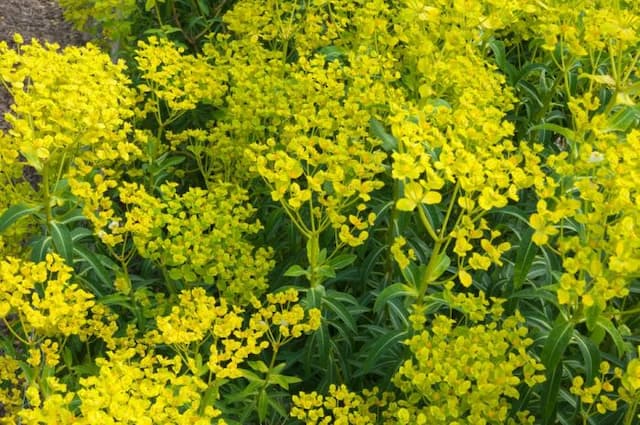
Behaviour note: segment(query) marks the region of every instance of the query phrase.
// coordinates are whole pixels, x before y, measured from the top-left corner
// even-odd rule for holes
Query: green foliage
[[[17,34],[15,51],[0,42],[0,80],[15,102],[5,118],[11,127],[0,135],[0,320],[0,402],[10,420],[31,423],[102,423],[121,422],[225,424],[263,423],[350,424],[635,424],[640,410],[640,144],[639,79],[640,9],[636,2],[504,0],[480,1],[188,0],[62,1],[68,19],[109,45],[111,57],[92,45],[61,50],[56,45],[25,44]]]

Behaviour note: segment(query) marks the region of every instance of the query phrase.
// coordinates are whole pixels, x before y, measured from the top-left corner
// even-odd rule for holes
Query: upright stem
[[[312,232],[309,234],[309,238],[307,242],[307,255],[309,263],[309,268],[310,274],[309,279],[311,288],[314,288],[318,286],[322,283],[322,277],[318,274],[320,249],[319,246],[319,232]]]
[[[624,425],[631,425],[636,422],[634,421],[638,404],[638,398],[636,397],[631,405],[629,406],[624,419]]]
[[[49,169],[45,163],[42,169],[42,173],[44,198],[43,200],[47,226],[50,221],[51,221],[52,217],[51,206],[50,181],[49,173]]]

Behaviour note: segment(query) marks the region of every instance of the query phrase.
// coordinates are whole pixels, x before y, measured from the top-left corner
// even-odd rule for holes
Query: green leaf
[[[90,230],[86,228],[82,227],[76,227],[70,231],[72,240],[75,243],[85,238],[92,237],[94,233]]]
[[[562,376],[562,357],[573,335],[574,329],[573,323],[565,320],[558,320],[547,337],[543,349],[541,356],[541,360],[545,367],[546,371],[546,381],[542,392],[543,396],[543,425],[550,425],[555,423],[555,419],[557,406],[557,397]]]
[[[418,292],[413,288],[405,284],[400,283],[396,283],[387,287],[378,295],[373,308],[375,313],[379,313],[385,306],[390,300],[399,297],[403,297],[407,299],[414,299],[418,296]]]
[[[322,304],[325,306],[339,318],[341,323],[347,326],[348,328],[353,334],[357,334],[357,328],[356,321],[348,310],[338,301],[328,296],[327,296],[322,299]]]
[[[283,418],[288,418],[289,414],[288,413],[282,405],[276,400],[270,397],[268,399],[269,406],[270,406]]]
[[[246,369],[239,368],[239,370],[242,376],[249,381],[252,382],[264,383],[264,379],[254,372]]]
[[[544,383],[542,392],[543,396],[543,425],[548,425],[555,424],[556,411],[557,407],[557,399],[562,373],[562,357],[571,339],[574,329],[573,323],[563,320],[559,320],[551,330],[545,342],[541,357],[542,362],[546,369],[546,382]]]
[[[52,242],[51,236],[41,236],[35,240],[30,244],[31,252],[31,261],[36,262],[40,262],[45,260],[47,252],[49,252]]]
[[[65,346],[63,352],[63,360],[66,367],[70,369],[72,367],[73,363],[73,355],[71,349],[67,346]]]
[[[520,245],[517,252],[514,268],[513,283],[516,290],[520,289],[527,276],[538,250],[538,246],[532,242],[533,229],[527,229],[520,240]]]
[[[56,252],[64,258],[66,263],[71,266],[73,265],[73,241],[70,233],[66,226],[51,220],[49,223],[49,229]]]
[[[346,292],[343,292],[330,289],[326,291],[326,296],[330,297],[335,300],[345,305],[349,304],[352,306],[349,311],[353,311],[355,306],[363,311],[368,311],[368,308],[360,306],[359,301],[352,295]]]
[[[285,277],[295,277],[304,276],[308,277],[310,276],[308,270],[302,268],[301,266],[297,265],[293,265],[286,270],[284,274]]]
[[[99,298],[99,302],[107,306],[116,305],[129,309],[130,311],[134,311],[134,308],[131,303],[131,298],[128,296],[120,294],[112,294]]]
[[[432,106],[436,108],[441,108],[450,109],[451,111],[452,107],[449,102],[442,98],[430,98],[427,100],[427,104]]]
[[[529,218],[531,213],[514,206],[508,206],[503,208],[492,210],[490,214],[497,214],[495,213],[504,214],[513,217],[519,220],[523,223],[529,228]]]
[[[608,123],[609,124],[608,131],[615,131],[626,132],[633,127],[637,127],[640,120],[640,108],[637,106],[626,106],[621,108],[614,114],[609,118]]]
[[[81,208],[76,208],[70,210],[59,216],[55,216],[55,221],[62,224],[69,224],[75,222],[81,221],[85,221],[86,219],[82,212]]]
[[[397,151],[398,142],[391,134],[387,133],[383,125],[379,121],[372,117],[369,122],[372,134],[378,138],[382,141],[382,148],[387,152]]]
[[[605,330],[601,327],[597,326],[595,329],[590,332],[589,337],[595,344],[599,346],[605,338],[607,334]]]
[[[325,264],[320,266],[316,269],[317,276],[323,278],[321,281],[325,281],[328,278],[335,278],[336,276],[334,269],[329,266],[329,265]]]
[[[562,375],[562,368],[560,365],[552,370],[547,370],[547,379],[543,385],[541,392],[542,398],[542,413],[543,411],[542,425],[556,425],[556,417],[558,396]]]
[[[626,350],[624,341],[620,333],[611,320],[603,316],[599,316],[596,322],[596,327],[602,328],[612,339],[617,349],[619,358],[622,358]]]
[[[543,64],[537,63],[528,63],[521,68],[517,77],[517,81],[513,82],[516,83],[534,72],[539,71],[542,73],[548,73],[549,71],[547,66]]]
[[[5,231],[9,227],[23,217],[35,214],[43,208],[40,206],[28,206],[24,204],[18,204],[10,207],[0,216],[0,233]]]
[[[518,291],[514,293],[507,298],[512,299],[525,299],[542,301],[546,301],[554,305],[558,304],[556,295],[551,291],[547,290],[549,289],[534,287],[536,288],[529,288]]]
[[[227,381],[226,379],[222,379],[216,378],[208,387],[203,396],[201,400],[198,409],[199,414],[203,414],[206,407],[208,406],[212,406],[215,400],[219,399],[220,395],[219,390],[220,386],[224,385]]]
[[[344,254],[336,257],[328,261],[328,265],[334,270],[339,270],[344,268],[352,264],[356,260],[357,256],[352,254]]]
[[[598,319],[600,315],[601,311],[600,307],[594,304],[594,305],[585,308],[585,318],[588,331],[593,331],[597,324]]]
[[[145,5],[145,12],[149,12],[152,8],[157,7],[157,3],[164,3],[165,0],[146,0]]]
[[[269,368],[268,367],[263,361],[259,360],[257,361],[249,361],[247,362],[251,369],[257,372],[260,372],[265,374],[269,372]]]
[[[209,3],[205,0],[198,0],[198,5],[202,11],[202,13],[206,16],[208,16],[210,14],[210,10],[208,4]]]
[[[424,264],[418,265],[410,263],[408,267],[402,268],[400,271],[405,281],[414,287],[417,287],[418,278],[423,274],[426,267]]]
[[[576,136],[574,131],[568,128],[558,125],[550,123],[545,123],[533,126],[528,130],[531,131],[544,130],[548,130],[563,136],[568,141],[566,142],[571,142],[576,140]]]
[[[564,320],[560,320],[554,325],[545,342],[541,356],[541,360],[548,372],[549,371],[554,371],[561,362],[562,356],[572,337],[574,329],[574,323]]]
[[[260,421],[260,423],[264,423],[264,422],[266,418],[268,406],[268,396],[265,390],[263,390],[265,389],[261,390],[258,396],[258,401],[257,406],[258,410],[258,414]]]
[[[498,40],[492,39],[488,44],[494,55],[495,61],[501,71],[505,73],[509,79],[510,82],[513,82],[516,76],[517,72],[515,68],[512,64],[507,61],[504,42]]]
[[[35,368],[30,366],[27,362],[22,361],[18,361],[18,363],[22,371],[27,383],[32,383],[36,377],[36,370]]]
[[[601,360],[600,352],[594,342],[587,337],[583,335],[578,331],[574,331],[573,339],[572,340],[576,342],[581,352],[583,359],[582,365],[584,365],[586,381],[587,385],[592,385],[595,377],[599,376],[599,367]]]
[[[80,245],[74,245],[73,249],[75,256],[79,257],[80,260],[86,262],[97,277],[105,287],[107,287],[112,284],[112,280],[103,265],[95,254],[84,247]],[[102,295],[98,293],[97,295]]]
[[[322,299],[326,296],[326,290],[322,285],[318,285],[317,287],[311,288],[307,291],[307,297],[306,308],[321,308],[322,303]]]
[[[279,374],[271,374],[269,377],[269,381],[277,385],[288,391],[290,383],[291,384],[302,382],[300,378],[293,376],[287,376]]]
[[[344,56],[345,54],[343,50],[336,46],[330,45],[328,46],[323,47],[318,51],[323,55],[324,55],[327,62],[331,62],[340,58]]]
[[[329,363],[330,357],[330,337],[328,325],[323,319],[323,322],[319,329],[313,333],[313,343],[310,347],[314,347],[312,356],[315,356],[317,362],[319,359],[318,366],[326,368]]]
[[[532,84],[525,80],[520,80],[516,87],[526,95],[521,95],[528,100],[530,99],[535,102],[535,106],[539,107],[543,107],[544,105],[539,93],[538,89]]]
[[[443,252],[439,253],[437,257],[433,263],[429,262],[430,267],[425,271],[424,282],[428,284],[436,281],[448,268],[450,266],[451,260],[444,250]]]
[[[209,369],[207,364],[203,362],[203,358],[201,353],[197,352],[196,352],[194,357],[195,365],[196,372],[197,376],[201,376],[208,372]]]
[[[182,156],[169,156],[168,154],[164,154],[158,158],[149,166],[148,171],[150,175],[151,173],[154,188],[158,187],[169,177],[171,172],[173,168],[182,163],[186,158]]]
[[[324,264],[327,258],[327,249],[325,248],[323,248],[319,250],[319,251],[317,259],[317,264]]]
[[[388,353],[393,349],[398,347],[409,335],[407,330],[389,330],[384,335],[375,338],[372,343],[364,345],[363,351],[366,355],[366,360],[363,365],[361,373],[364,374],[370,372],[376,365],[381,358],[383,356]]]

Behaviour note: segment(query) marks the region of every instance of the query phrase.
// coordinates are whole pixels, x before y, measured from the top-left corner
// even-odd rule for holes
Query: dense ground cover
[[[9,423],[472,424],[635,424],[640,398],[640,139],[639,80],[640,5],[636,2],[499,0],[365,1],[61,0],[67,19],[96,36],[95,44],[66,48],[14,38],[15,48],[0,43],[0,79],[13,98],[8,131],[0,133],[0,252],[0,316],[3,320],[0,399]]]

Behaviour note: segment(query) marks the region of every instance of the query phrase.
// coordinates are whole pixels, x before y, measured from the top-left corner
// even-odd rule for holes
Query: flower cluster
[[[136,58],[138,71],[143,82],[137,86],[139,93],[147,98],[139,112],[142,116],[153,115],[161,128],[165,127],[188,111],[195,109],[199,103],[206,103],[214,105],[219,105],[222,96],[226,90],[222,70],[209,64],[206,58],[185,54],[184,48],[175,45],[166,39],[153,36],[146,41],[139,41]]]
[[[293,397],[294,406],[291,410],[291,415],[309,425],[334,423],[349,424],[381,423],[390,424],[470,424],[483,423],[502,424],[507,422],[510,405],[508,399],[520,398],[519,388],[522,384],[532,387],[544,380],[540,372],[544,367],[526,352],[533,341],[526,337],[527,330],[522,325],[522,317],[517,315],[504,320],[499,328],[494,321],[488,325],[454,326],[453,320],[437,315],[432,325],[432,331],[423,331],[406,341],[413,356],[404,362],[395,375],[392,381],[401,394],[397,396],[389,392],[380,393],[377,388],[363,391],[362,395],[350,391],[344,386],[331,386],[327,395],[302,392]],[[522,423],[529,423],[532,418],[525,412],[520,412],[519,416]]]
[[[259,222],[249,222],[255,210],[248,204],[246,191],[232,184],[221,183],[209,190],[193,187],[183,194],[178,193],[176,184],[165,184],[160,188],[161,196],[157,198],[147,193],[143,187],[133,184],[124,184],[120,189],[119,200],[129,208],[122,222],[115,221],[116,225],[111,226],[113,235],[131,234],[139,255],[154,261],[167,273],[167,278],[191,285],[201,284],[216,287],[220,294],[230,300],[245,303],[252,297],[261,295],[267,287],[266,277],[273,264],[270,259],[271,251],[264,248],[255,248],[247,239],[262,228]]]
[[[127,48],[129,63],[115,62],[93,45],[67,48],[14,38],[15,49],[0,41],[0,81],[14,100],[0,140],[0,264],[0,406],[10,423],[269,423],[292,418],[307,424],[506,424],[544,422],[564,421],[635,423],[640,405],[640,360],[631,352],[636,341],[640,263],[640,167],[639,94],[640,2],[580,0],[238,0],[217,2],[164,0],[60,0],[69,20],[119,43],[132,34],[147,34]],[[132,28],[145,22],[132,15],[153,11],[161,28]],[[280,280],[303,276],[310,282],[303,295]],[[304,248],[308,267],[297,265]],[[574,413],[559,412],[568,401]]]
[[[132,126],[126,121],[133,117],[134,92],[128,85],[128,80],[123,73],[124,63],[113,64],[96,46],[66,47],[61,55],[57,44],[42,45],[35,40],[30,44],[21,46],[17,52],[7,47],[6,43],[0,44],[0,79],[8,89],[13,99],[12,112],[5,117],[11,126],[3,146],[5,166],[19,166],[19,155],[25,158],[27,164],[44,174],[49,171],[52,183],[78,158],[87,161],[113,159],[136,153],[140,150],[127,139]],[[9,148],[15,152],[10,156]]]
[[[323,396],[315,392],[309,393],[302,392],[292,398],[294,406],[291,410],[290,415],[308,425],[332,424],[351,425],[364,425],[376,423],[378,416],[377,411],[383,409],[391,395],[387,393],[379,394],[379,389],[365,390],[362,395],[349,391],[345,385],[337,386],[332,384],[329,389],[328,394]]]
[[[223,299],[216,301],[215,297],[208,296],[202,287],[180,292],[178,304],[174,305],[168,315],[157,318],[157,328],[149,332],[145,338],[150,345],[170,345],[185,358],[185,363],[195,375],[201,375],[204,368],[218,379],[236,379],[243,376],[239,366],[251,356],[259,354],[269,347],[276,350],[293,339],[318,329],[320,325],[320,312],[317,308],[305,311],[298,301],[298,292],[293,289],[274,294],[268,294],[265,305],[254,297],[250,306],[246,308],[230,305]],[[190,355],[195,346],[196,351],[206,341],[210,341],[206,361],[199,364]],[[245,318],[250,311],[248,322]]]
[[[582,99],[576,99],[571,103],[575,118],[576,139],[572,141],[572,152],[563,151],[549,157],[548,162],[562,178],[558,184],[558,189],[538,202],[537,211],[531,218],[531,224],[535,228],[534,241],[541,245],[552,243],[562,255],[564,272],[560,278],[557,294],[559,302],[575,310],[581,306],[605,309],[609,300],[626,296],[629,292],[628,286],[640,270],[640,216],[638,207],[639,191],[637,181],[640,164],[638,153],[640,146],[640,132],[633,130],[626,134],[609,131],[609,117],[589,112],[598,108],[598,100],[587,93]],[[567,228],[561,234],[558,228]]]
[[[0,153],[0,180],[5,190],[0,202],[0,211],[19,203],[35,203],[44,207],[46,220],[51,220],[51,207],[65,205],[66,178],[70,178],[79,184],[98,169],[113,168],[115,162],[128,163],[141,153],[131,128],[132,109],[135,102],[135,92],[128,86],[129,80],[124,74],[124,63],[113,64],[96,46],[68,47],[61,51],[57,44],[41,44],[35,40],[25,45],[21,36],[15,35],[18,50],[9,49],[6,43],[0,43],[0,80],[13,99],[11,111],[4,116],[11,127],[8,131],[0,133],[1,146]],[[16,251],[34,220],[27,220],[10,230],[7,245]]]
[[[601,415],[618,410],[620,401],[633,407],[640,399],[640,360],[635,356],[628,363],[625,371],[619,367],[612,368],[608,361],[601,362],[599,370],[600,376],[595,378],[588,384],[582,376],[573,377],[571,392],[580,399],[583,418],[593,417],[596,413]],[[624,418],[631,423],[637,419],[637,414],[634,409],[628,409]]]
[[[278,83],[283,96],[289,100],[288,110],[296,111],[287,123],[283,123],[277,137],[271,137],[261,143],[254,143],[246,153],[256,162],[252,168],[262,177],[269,187],[273,201],[279,201],[292,220],[304,235],[318,234],[328,229],[334,229],[338,236],[339,243],[354,246],[360,245],[368,236],[366,229],[371,225],[375,217],[365,213],[372,192],[382,186],[382,182],[375,180],[376,175],[383,171],[382,164],[385,154],[373,148],[378,144],[368,134],[365,124],[370,116],[360,104],[360,99],[345,98],[345,92],[349,92],[346,72],[337,61],[326,63],[325,57],[317,56],[307,60],[298,60],[298,69],[291,73],[286,84]]]
[[[222,413],[211,406],[201,406],[203,392],[208,386],[199,377],[181,373],[182,363],[180,357],[166,357],[152,353],[146,353],[140,357],[134,348],[109,352],[107,358],[100,358],[95,361],[99,370],[95,375],[80,379],[78,391],[69,391],[66,385],[54,378],[50,378],[51,394],[44,396],[33,386],[26,391],[27,400],[31,408],[22,410],[19,414],[20,419],[29,423],[50,423],[54,420],[64,423],[92,424],[97,423],[112,424],[129,422],[151,424],[205,424],[216,423],[222,425],[224,421],[215,419]],[[71,406],[71,402],[76,396],[81,402],[76,411]]]
[[[79,335],[84,340],[93,336],[100,337],[106,341],[111,341],[115,323],[107,324],[114,318],[104,308],[95,302],[94,295],[83,289],[76,283],[72,283],[72,270],[57,254],[48,254],[45,262],[35,263],[9,257],[0,262],[0,277],[2,284],[0,291],[0,317],[15,335],[21,335],[20,340],[29,344],[33,341],[41,341],[43,337]]]
[[[270,324],[267,337],[273,346],[281,346],[285,344],[293,338],[298,338],[304,334],[317,330],[320,326],[321,322],[320,310],[316,308],[309,309],[307,313],[299,303],[299,294],[297,290],[293,289],[289,289],[279,292],[267,294],[267,305],[261,308],[256,315],[252,316],[252,327],[258,327],[262,324]]]
[[[610,364],[605,361],[600,363],[600,377],[595,377],[590,385],[586,385],[583,376],[576,376],[572,382],[571,393],[577,395],[582,403],[589,406],[584,414],[586,417],[590,416],[591,410],[594,406],[599,414],[603,414],[609,411],[616,411],[617,407],[617,401],[610,395],[614,392],[614,387],[611,381],[614,379],[607,379],[610,369]],[[614,371],[615,378],[620,378],[622,372],[618,367]]]
[[[212,341],[209,350],[209,356],[205,366],[219,379],[241,377],[238,366],[251,355],[258,354],[268,347],[268,343],[260,340],[267,330],[267,325],[245,328],[242,309],[228,305],[224,298],[217,302],[215,298],[207,295],[202,287],[180,293],[178,304],[172,307],[168,315],[157,318],[157,330],[152,330],[147,336],[149,344],[164,344],[174,347],[176,351],[184,356],[187,365],[196,376],[201,375],[203,364],[197,365],[194,359],[189,357],[190,346],[199,346],[211,336]]]
[[[508,399],[518,399],[520,395],[518,388],[523,383],[531,387],[545,379],[538,372],[543,368],[526,350],[534,341],[526,337],[527,329],[522,326],[522,317],[517,316],[506,318],[500,326],[495,322],[470,326],[455,325],[451,319],[438,315],[433,322],[431,331],[424,331],[411,338],[406,342],[414,356],[404,362],[393,379],[393,383],[403,393],[403,398],[388,406],[397,423],[452,424],[505,423],[510,405]]]

